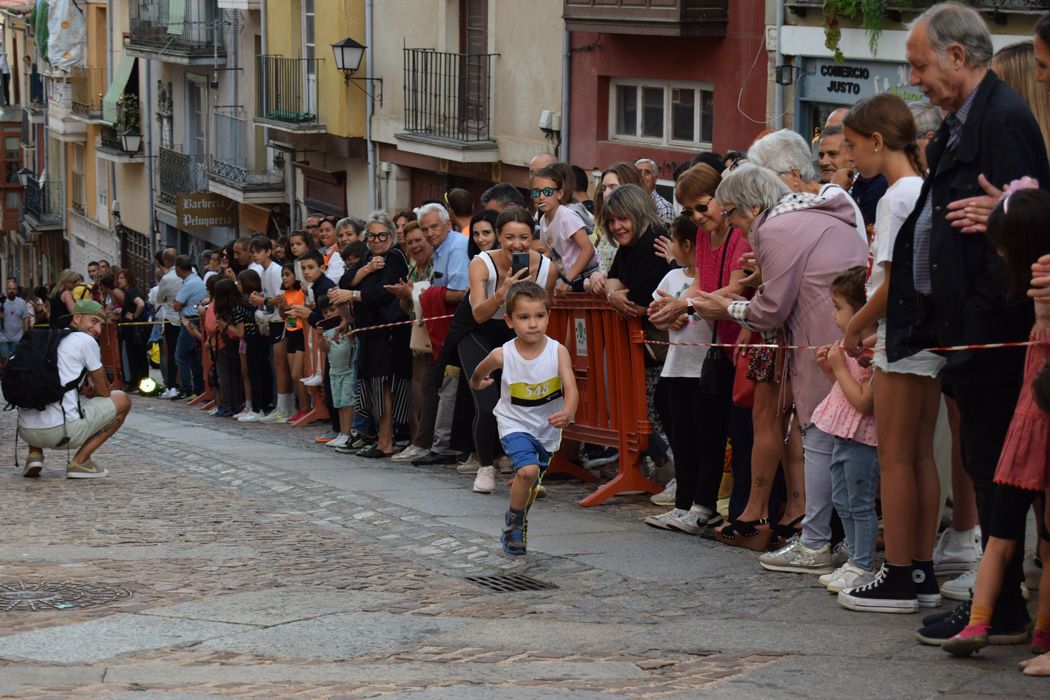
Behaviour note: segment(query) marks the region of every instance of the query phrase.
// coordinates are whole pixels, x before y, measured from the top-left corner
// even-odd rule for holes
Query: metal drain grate
[[[45,582],[29,583],[17,581],[12,583],[0,582],[0,612],[58,610],[97,607],[125,600],[131,597],[131,593],[125,589],[113,586],[72,582]]]
[[[520,574],[503,574],[487,576],[474,576],[466,577],[465,580],[469,582],[495,592],[510,592],[533,591],[557,589],[556,585],[544,582]]]

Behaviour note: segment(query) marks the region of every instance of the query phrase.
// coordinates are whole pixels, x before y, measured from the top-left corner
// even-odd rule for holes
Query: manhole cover
[[[515,574],[508,574],[504,575],[478,576],[465,577],[466,581],[496,592],[509,592],[532,591],[556,589],[556,585],[536,580],[527,576]]]
[[[124,589],[110,585],[69,582],[46,582],[30,583],[18,581],[13,583],[0,583],[0,611],[22,611],[59,610],[98,607],[131,598],[131,593]]]

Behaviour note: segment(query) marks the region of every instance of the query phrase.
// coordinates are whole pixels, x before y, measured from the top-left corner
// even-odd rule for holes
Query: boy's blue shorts
[[[528,433],[516,432],[507,435],[500,440],[504,451],[511,461],[515,472],[521,468],[532,465],[538,465],[542,473],[548,468],[552,454],[546,451],[536,438]]]

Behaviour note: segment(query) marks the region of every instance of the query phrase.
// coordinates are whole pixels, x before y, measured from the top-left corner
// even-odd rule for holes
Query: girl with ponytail
[[[889,364],[885,352],[885,319],[894,245],[898,232],[915,207],[923,182],[914,117],[902,99],[892,94],[879,94],[855,104],[844,119],[844,134],[859,173],[869,178],[881,173],[887,178],[888,190],[878,203],[872,252],[872,267],[866,290],[868,301],[849,321],[843,342],[846,352],[858,357],[865,348],[864,330],[878,323],[875,342],[873,391],[885,532],[885,565],[869,584],[841,591],[838,600],[844,607],[856,610],[906,613],[939,604],[941,598],[932,562],[940,505],[940,488],[934,460],[933,437],[940,405],[939,375],[945,361],[942,357],[926,351]]]

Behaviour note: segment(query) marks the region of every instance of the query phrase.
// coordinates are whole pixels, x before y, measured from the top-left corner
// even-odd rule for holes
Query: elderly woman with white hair
[[[749,163],[738,167],[725,177],[715,193],[732,225],[746,231],[764,280],[751,301],[738,301],[716,294],[703,293],[689,302],[701,316],[710,320],[733,320],[756,332],[785,327],[789,345],[820,346],[841,341],[841,334],[833,320],[829,286],[841,271],[867,263],[867,246],[852,232],[856,224],[854,209],[845,197],[791,193],[775,172]],[[788,356],[790,380],[794,390],[795,410],[803,435],[805,458],[806,514],[801,537],[780,549],[760,557],[761,566],[769,570],[802,573],[829,573],[834,569],[830,544],[832,501],[829,469],[833,438],[812,424],[812,412],[833,386],[818,365],[812,350],[792,350]]]
[[[403,425],[409,421],[412,372],[412,357],[409,345],[411,327],[404,325],[360,333],[358,388],[356,409],[379,425],[377,444],[357,452],[358,456],[369,458],[389,457],[394,454],[393,434],[395,425]],[[353,305],[356,328],[404,321],[409,319],[398,299],[387,287],[398,283],[409,275],[406,256],[395,244],[395,226],[385,212],[375,211],[368,217],[365,236],[368,252],[357,264],[345,273],[339,283],[340,289],[329,291],[329,300],[338,303],[350,301]]]

